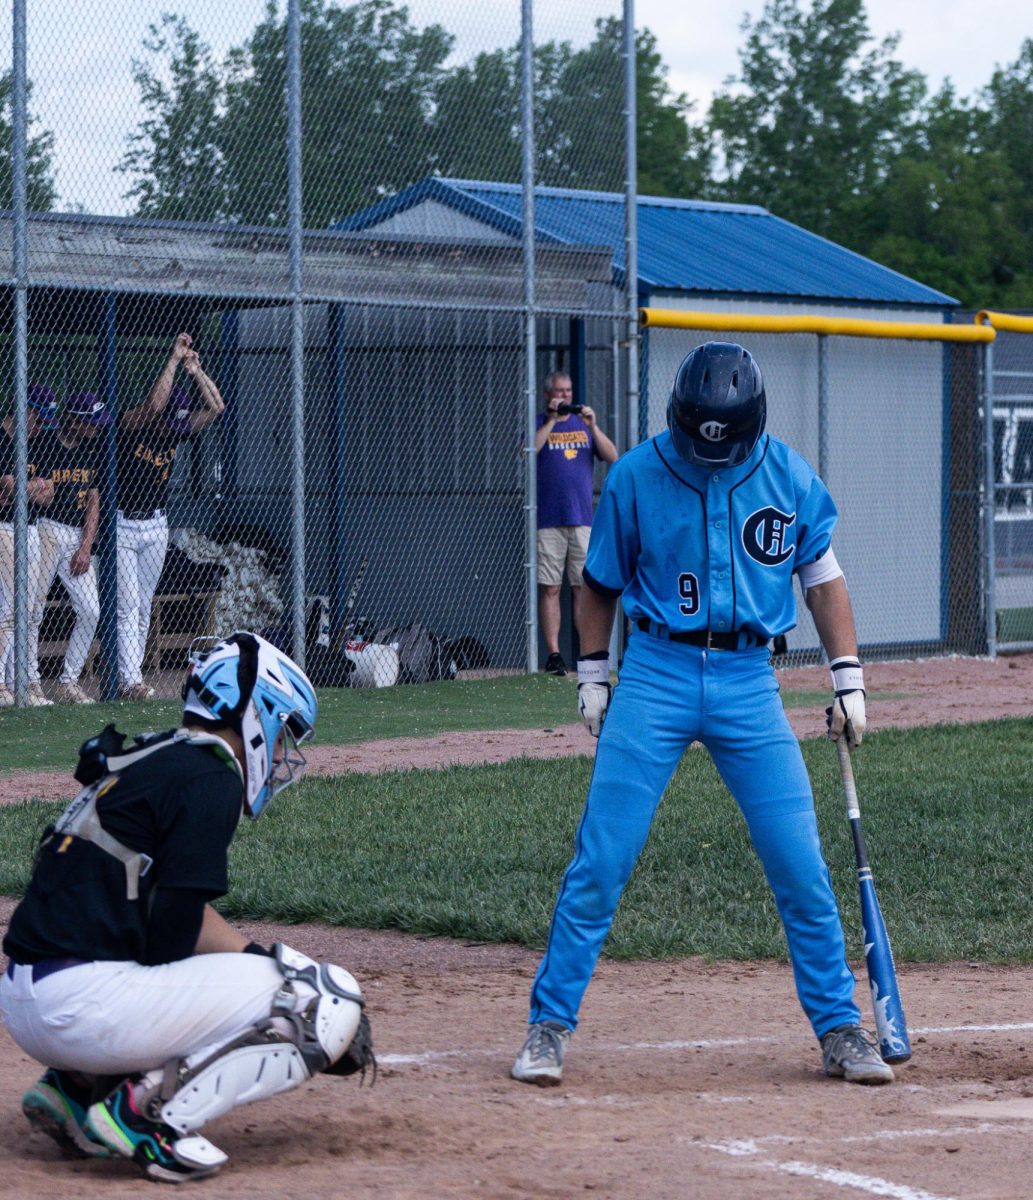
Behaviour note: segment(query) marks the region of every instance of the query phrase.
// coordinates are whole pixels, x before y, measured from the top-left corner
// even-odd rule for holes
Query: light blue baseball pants
[[[578,1010],[626,884],[642,850],[660,798],[685,750],[696,739],[706,747],[744,816],[782,918],[799,999],[817,1037],[842,1024],[859,1024],[860,1013],[853,1001],[855,981],[846,959],[842,926],[819,841],[811,789],[800,749],[784,712],[767,648],[719,652],[664,640],[636,631],[632,636],[598,744],[592,781],[575,840],[575,852],[561,883],[545,952],[531,991],[530,1021],[554,1020],[575,1029]]]

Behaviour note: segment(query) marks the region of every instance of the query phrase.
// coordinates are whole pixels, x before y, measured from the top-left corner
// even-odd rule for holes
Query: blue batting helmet
[[[736,343],[708,342],[690,352],[679,366],[668,407],[668,423],[678,454],[690,463],[709,468],[730,467],[742,462],[750,455],[764,430],[766,419],[766,396],[761,372],[751,354]]]
[[[184,711],[227,726],[241,735],[246,760],[245,781],[245,810],[255,820],[272,797],[299,778],[307,765],[299,746],[313,735],[318,705],[310,680],[296,663],[266,640],[252,633],[239,631],[220,641],[193,664],[183,689]]]

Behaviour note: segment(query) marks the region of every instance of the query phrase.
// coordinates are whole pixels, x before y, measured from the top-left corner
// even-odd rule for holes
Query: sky
[[[54,136],[59,207],[115,214],[131,211],[128,178],[111,170],[125,153],[127,137],[142,117],[129,63],[139,56],[148,24],[163,10],[183,14],[220,56],[244,40],[263,15],[266,0],[106,0],[100,5],[69,4],[68,0],[31,0],[29,7],[29,74],[35,88],[29,109]],[[995,66],[1014,62],[1024,38],[1033,37],[1033,4],[1026,0],[867,0],[868,21],[876,37],[900,32],[899,60],[923,72],[935,87],[949,75],[962,95],[969,95],[989,80]],[[685,93],[704,112],[711,96],[738,67],[739,24],[745,12],[756,18],[764,7],[761,0],[635,0],[636,25],[654,32],[672,91]],[[414,24],[442,23],[456,38],[455,60],[464,62],[481,49],[515,45],[520,35],[520,0],[406,0]],[[581,45],[591,40],[595,16],[621,14],[621,0],[539,0],[534,17],[535,40],[562,39]],[[0,35],[0,55],[9,62],[10,26],[5,24]]]

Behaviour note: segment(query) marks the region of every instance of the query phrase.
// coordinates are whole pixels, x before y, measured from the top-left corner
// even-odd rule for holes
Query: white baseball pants
[[[92,559],[88,571],[80,575],[72,575],[69,562],[82,541],[82,529],[42,517],[38,522],[40,546],[40,595],[45,599],[56,575],[61,579],[75,614],[75,621],[68,645],[59,679],[61,683],[78,682],[95,635],[99,617],[99,600],[95,564]],[[35,637],[38,644],[38,632],[43,613],[42,603],[38,609]]]
[[[271,1015],[273,998],[285,981],[274,959],[253,954],[227,953],[199,955],[168,964],[148,967],[135,962],[91,962],[61,970],[33,983],[31,966],[16,965],[0,979],[0,1010],[9,1033],[22,1050],[46,1066],[92,1074],[120,1075],[159,1068],[172,1057],[206,1056]]]
[[[14,528],[12,522],[0,522],[0,686],[13,687],[14,673]],[[40,570],[40,544],[37,526],[33,523],[27,527],[27,590],[29,619],[28,624],[28,681],[37,684],[40,680],[38,665],[38,636],[42,615],[43,598],[39,594]]]
[[[119,676],[124,686],[142,683],[142,667],[151,617],[153,599],[165,560],[169,535],[167,519],[163,514],[142,520],[129,520],[119,511],[117,517],[117,588],[118,608],[117,629]]]

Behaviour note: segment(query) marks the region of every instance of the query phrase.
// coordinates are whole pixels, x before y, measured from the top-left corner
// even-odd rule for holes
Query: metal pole
[[[100,509],[100,531],[97,557],[98,591],[100,607],[99,638],[105,667],[101,688],[102,698],[113,701],[118,695],[118,573],[116,464],[118,296],[114,293],[106,293],[101,300],[101,328],[98,340],[98,371],[103,399],[113,419],[103,434],[103,445],[98,455],[104,465],[99,483]]]
[[[627,325],[627,397],[628,431],[627,443],[629,448],[644,438],[646,431],[641,427],[638,348],[639,327],[638,312],[637,224],[636,59],[634,0],[624,0],[622,52],[624,75],[625,201],[625,290]]]
[[[536,380],[535,210],[534,199],[534,77],[533,0],[521,0],[521,38],[520,61],[521,74],[520,113],[521,122],[522,228],[525,370],[525,477],[526,647],[527,672],[534,673],[538,665],[537,553],[537,483],[535,442],[537,397]]]
[[[287,16],[288,212],[291,287],[290,359],[291,439],[292,458],[291,467],[291,601],[292,655],[301,667],[305,666],[305,556],[304,383],[304,341],[302,203],[301,0],[288,0]]]
[[[829,483],[828,413],[829,383],[828,342],[827,335],[818,335],[818,468],[818,475],[827,486]]]
[[[992,660],[997,657],[995,577],[996,561],[995,534],[996,481],[995,476],[993,406],[994,401],[993,342],[985,343],[984,354],[984,550],[984,586],[987,653]]]
[[[26,61],[27,39],[26,0],[13,0],[12,148],[14,316],[14,436],[15,450],[13,503],[14,563],[14,682],[15,705],[21,707],[27,704],[28,659],[27,481],[27,339],[28,335],[27,290],[27,74]]]
[[[332,380],[333,420],[331,431],[332,444],[334,504],[332,518],[333,558],[331,578],[331,628],[335,638],[348,621],[347,600],[349,592],[349,565],[347,559],[349,544],[347,530],[348,510],[346,461],[347,445],[347,388],[345,340],[346,309],[344,305],[330,304],[327,308],[327,328],[326,341],[329,372]],[[351,563],[352,572],[357,571],[358,561]]]
[[[225,514],[227,502],[237,500],[237,474],[239,427],[239,375],[240,363],[239,340],[239,315],[237,310],[222,310],[220,317],[219,386],[226,407],[219,425],[221,436],[220,456],[218,466],[218,489],[217,498],[220,504],[220,514]]]

